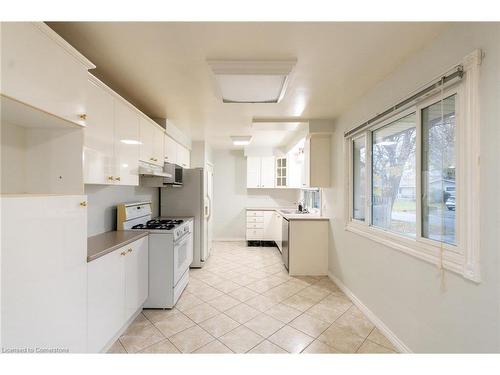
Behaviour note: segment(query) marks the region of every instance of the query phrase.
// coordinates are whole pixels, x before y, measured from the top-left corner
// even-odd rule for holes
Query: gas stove
[[[139,202],[135,203],[128,203],[117,205],[117,226],[118,230],[146,230],[156,234],[173,234],[174,240],[177,240],[187,233],[189,232],[190,225],[185,225],[193,220],[189,218],[174,218],[162,217],[152,218],[152,213],[151,202]]]
[[[193,227],[194,223],[192,217],[161,217],[153,218],[151,202],[137,202],[133,203],[125,203],[117,205],[117,230],[140,230],[148,232],[148,269],[149,277],[148,298],[144,304],[145,308],[172,308],[175,304],[185,288],[189,280],[189,268],[193,258]]]
[[[145,223],[137,224],[131,227],[131,229],[145,229],[166,230],[171,230],[179,226],[184,223],[184,220],[178,219],[163,219],[157,218],[148,221]]]

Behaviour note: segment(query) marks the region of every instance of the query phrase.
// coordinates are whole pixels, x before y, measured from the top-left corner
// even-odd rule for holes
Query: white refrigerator
[[[194,217],[194,228],[193,259],[190,267],[197,268],[202,267],[210,255],[212,247],[212,217],[213,173],[212,168],[208,166],[207,168],[183,169],[183,182],[182,186],[168,186],[160,189],[160,216],[164,217],[185,216],[190,216]]]

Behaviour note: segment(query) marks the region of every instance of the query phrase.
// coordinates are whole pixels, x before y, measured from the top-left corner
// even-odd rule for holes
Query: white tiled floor
[[[246,247],[245,243],[229,242],[218,242],[204,268],[190,270],[190,283],[173,310],[144,310],[112,347],[109,353],[323,353],[393,353],[396,349],[327,277],[290,277],[282,265],[281,256],[277,248],[265,247]]]

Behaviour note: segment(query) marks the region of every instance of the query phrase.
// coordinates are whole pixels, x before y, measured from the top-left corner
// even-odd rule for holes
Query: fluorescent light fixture
[[[128,145],[138,145],[142,144],[141,142],[136,140],[123,139],[119,141],[121,142]]]
[[[252,139],[252,136],[231,136],[232,141],[233,145],[238,146],[244,146],[249,145]]]
[[[289,81],[289,77],[296,63],[296,59],[291,61],[207,61],[212,70],[217,84],[219,96],[224,103],[277,103],[283,98]]]

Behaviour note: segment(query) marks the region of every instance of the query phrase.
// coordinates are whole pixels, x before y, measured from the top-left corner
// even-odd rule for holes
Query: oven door
[[[180,238],[174,242],[174,285],[176,285],[181,278],[188,269],[193,259],[193,240],[192,231],[190,230]]]

